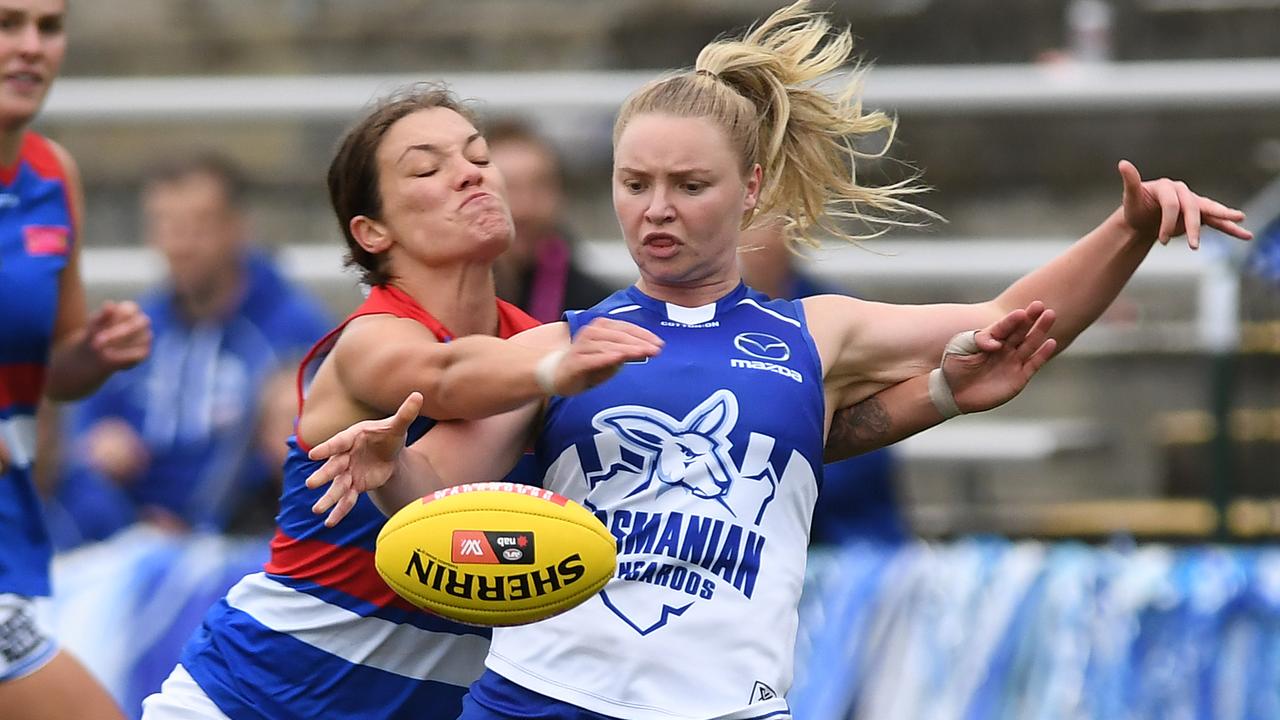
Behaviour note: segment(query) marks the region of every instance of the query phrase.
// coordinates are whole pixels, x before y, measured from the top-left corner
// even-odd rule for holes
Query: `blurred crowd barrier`
[[[916,543],[895,547],[861,544],[812,552],[797,647],[797,681],[789,697],[798,720],[840,720],[844,718],[971,719],[1201,718],[1219,720],[1280,717],[1280,548],[1135,546],[964,539],[950,543]],[[207,535],[172,536],[139,526],[99,544],[60,557],[55,567],[55,597],[49,619],[67,645],[101,678],[133,717],[139,715],[141,699],[159,686],[206,609],[240,576],[258,570],[266,556],[265,539],[232,539]]]
[[[797,681],[789,697],[796,718],[810,720],[854,718],[1071,720],[1128,718],[1233,719],[1280,717],[1280,548],[1168,547],[1162,546],[1111,547],[972,539],[946,544],[913,544],[894,549],[860,545],[813,555],[801,618]]]
[[[267,537],[234,537],[205,533],[176,535],[141,523],[100,542],[58,556],[53,567],[54,596],[45,621],[54,630],[61,643],[85,663],[123,707],[129,717],[140,717],[142,698],[157,691],[178,660],[182,647],[208,610],[240,577],[260,570],[268,556]]]

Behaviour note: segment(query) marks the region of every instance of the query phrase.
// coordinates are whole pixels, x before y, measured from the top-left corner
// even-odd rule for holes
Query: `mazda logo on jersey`
[[[740,351],[755,358],[780,362],[790,359],[790,350],[784,341],[770,334],[753,332],[739,333],[734,339],[734,346]]]

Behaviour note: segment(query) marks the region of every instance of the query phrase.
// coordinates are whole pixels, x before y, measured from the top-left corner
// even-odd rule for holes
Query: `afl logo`
[[[789,360],[790,354],[789,347],[780,339],[772,335],[763,333],[748,332],[739,334],[734,339],[734,346],[740,351],[755,358],[777,362]]]

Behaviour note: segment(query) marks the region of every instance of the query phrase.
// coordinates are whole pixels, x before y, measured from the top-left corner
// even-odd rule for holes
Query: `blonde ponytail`
[[[776,12],[740,39],[720,39],[704,47],[692,69],[651,82],[626,100],[614,128],[615,143],[632,116],[649,112],[710,119],[726,131],[732,147],[739,152],[744,174],[757,162],[763,169],[763,186],[755,217],[782,217],[788,241],[816,245],[810,236],[815,230],[851,242],[879,235],[894,226],[919,225],[920,216],[937,217],[906,199],[925,190],[912,178],[875,188],[857,183],[857,161],[884,156],[893,140],[896,122],[880,111],[863,114],[860,100],[861,72],[855,69],[842,93],[833,97],[815,85],[819,80],[841,68],[851,55],[854,42],[848,30],[835,30],[825,15],[809,11],[806,0],[801,0]],[[856,141],[882,131],[887,132],[885,143],[877,152],[859,152]],[[846,219],[868,224],[873,231],[860,234],[847,229]]]

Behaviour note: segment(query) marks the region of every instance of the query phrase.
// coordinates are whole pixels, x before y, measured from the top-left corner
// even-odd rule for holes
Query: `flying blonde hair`
[[[817,81],[841,68],[850,58],[854,43],[848,29],[834,29],[825,14],[809,11],[807,0],[801,0],[775,12],[740,39],[718,39],[702,49],[693,68],[650,82],[626,99],[613,129],[614,145],[633,116],[648,113],[707,118],[725,130],[746,174],[758,162],[764,174],[757,210],[742,223],[747,228],[754,217],[780,219],[789,245],[819,246],[811,236],[815,230],[852,243],[878,236],[895,226],[921,226],[920,217],[939,217],[905,199],[926,190],[914,177],[882,186],[860,185],[856,178],[857,160],[884,157],[893,140],[897,121],[878,111],[863,114],[860,95],[863,72],[855,66],[842,92],[834,96],[816,87]],[[860,139],[887,130],[884,146],[872,153],[860,151],[854,145]],[[845,220],[860,221],[874,230],[860,234],[848,231]]]

